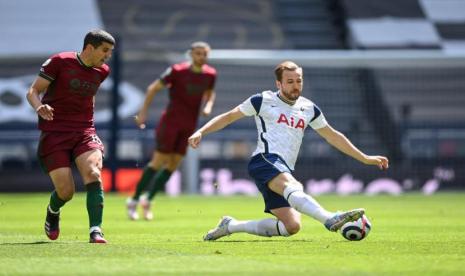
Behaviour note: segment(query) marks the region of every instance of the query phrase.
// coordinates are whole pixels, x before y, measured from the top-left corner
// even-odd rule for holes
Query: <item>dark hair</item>
[[[96,48],[100,46],[103,42],[106,42],[110,44],[115,45],[115,40],[112,35],[105,31],[104,30],[96,29],[97,30],[92,30],[85,35],[83,49],[84,50],[88,44],[92,44],[91,45]]]
[[[281,81],[282,79],[282,75],[285,70],[294,71],[302,67],[300,67],[295,63],[291,61],[284,61],[276,66],[274,71],[276,79],[276,80]]]
[[[208,50],[212,49],[211,48],[210,46],[207,42],[201,41],[195,41],[197,42],[193,42],[190,46],[190,50],[193,50],[195,48],[204,48]]]

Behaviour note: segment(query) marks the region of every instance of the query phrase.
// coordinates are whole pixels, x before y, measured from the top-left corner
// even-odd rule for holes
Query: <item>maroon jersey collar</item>
[[[80,64],[81,65],[86,68],[92,68],[92,66],[87,66],[82,60],[78,52],[74,53],[76,54],[76,57],[78,61]]]

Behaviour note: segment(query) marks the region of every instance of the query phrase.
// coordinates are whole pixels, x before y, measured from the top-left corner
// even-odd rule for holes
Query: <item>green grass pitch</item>
[[[150,275],[173,274],[196,275],[403,275],[465,275],[465,193],[442,193],[431,196],[412,194],[400,196],[323,196],[316,198],[327,208],[331,210],[365,207],[373,227],[369,236],[361,242],[351,242],[344,240],[340,234],[331,233],[314,220],[303,216],[303,228],[298,234],[288,238],[277,237],[267,238],[243,234],[237,234],[212,242],[204,242],[201,237],[214,226],[222,215],[228,214],[240,219],[256,219],[265,217],[261,197],[216,197],[184,196],[173,198],[161,196],[155,200],[155,221],[128,221],[125,212],[125,197],[118,195],[106,195],[103,231],[110,244],[102,245],[88,243],[88,226],[84,194],[79,194],[63,208],[60,238],[56,241],[48,241],[43,231],[43,226],[48,194],[0,194],[0,275],[32,274],[53,275],[129,275]]]

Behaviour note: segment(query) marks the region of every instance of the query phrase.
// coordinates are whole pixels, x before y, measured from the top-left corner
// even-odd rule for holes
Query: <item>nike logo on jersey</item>
[[[281,123],[286,125],[297,129],[300,128],[301,128],[303,131],[305,127],[305,123],[303,119],[299,118],[298,118],[297,123],[295,118],[291,116],[290,118],[287,118],[286,115],[282,114],[281,113],[277,121],[278,124]]]

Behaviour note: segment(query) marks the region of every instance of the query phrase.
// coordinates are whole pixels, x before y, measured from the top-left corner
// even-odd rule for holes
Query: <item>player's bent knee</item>
[[[294,221],[290,222],[286,222],[285,224],[285,227],[289,235],[293,235],[299,232],[301,228],[301,223],[298,221]]]
[[[62,199],[64,201],[69,201],[73,198],[74,194],[74,192],[66,194],[63,198],[60,196],[59,195],[60,199]]]
[[[98,169],[92,169],[88,174],[88,179],[89,177],[88,181],[93,181],[91,182],[97,181],[101,181],[101,171]]]
[[[61,200],[66,201],[70,201],[73,197],[75,192],[73,188],[63,188],[59,190],[56,190],[58,196]]]

